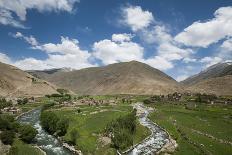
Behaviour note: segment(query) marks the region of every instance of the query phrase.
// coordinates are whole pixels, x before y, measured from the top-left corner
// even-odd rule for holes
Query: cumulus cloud
[[[106,39],[94,43],[93,48],[93,56],[101,60],[104,65],[109,64],[119,62],[134,60],[138,60],[138,61],[142,60],[143,56],[143,53],[144,49],[140,45],[136,43],[131,41],[131,36],[128,34],[115,34],[113,35],[112,36],[112,40]]]
[[[189,61],[190,59],[189,57],[194,53],[192,49],[188,48],[184,48],[180,47],[178,43],[176,43],[176,42],[170,34],[168,29],[163,25],[156,25],[149,28],[143,30],[140,34],[142,39],[147,43],[152,44],[156,44],[156,55],[160,57],[162,57],[162,59],[172,64],[172,61],[188,59]],[[174,66],[173,65],[169,65],[170,68]]]
[[[173,63],[169,61],[168,61],[164,58],[160,56],[156,56],[146,59],[144,59],[143,62],[148,64],[153,67],[161,70],[166,70],[174,67]]]
[[[15,38],[19,38],[24,40],[32,46],[33,46],[34,49],[38,44],[37,40],[36,39],[36,38],[31,35],[29,37],[24,35],[20,32],[15,33],[17,34],[11,34],[11,33],[9,34]]]
[[[209,67],[220,62],[222,62],[222,58],[218,57],[205,57],[201,59],[200,62],[204,64],[205,64],[205,68],[208,67]]]
[[[1,9],[1,6],[0,8],[0,24],[5,25],[12,25],[10,26],[21,28],[25,28],[25,27],[21,22],[14,19],[11,12],[7,10]]]
[[[123,24],[130,27],[133,31],[137,31],[147,27],[153,22],[154,18],[151,12],[142,10],[143,9],[139,6],[130,6],[122,8],[122,15],[123,19],[119,21]]]
[[[231,60],[232,60],[232,38],[228,38],[230,39],[225,40],[220,47],[219,51],[218,56],[224,59]]]
[[[172,61],[183,60],[187,60],[183,62],[191,61],[190,58],[194,52],[193,51],[192,49],[188,48],[183,48],[179,43],[175,41],[173,36],[170,34],[170,30],[161,22],[156,21],[152,13],[148,11],[144,10],[139,6],[130,6],[132,5],[125,7],[122,9],[122,18],[120,21],[125,25],[131,28],[134,33],[138,35],[142,41],[144,41],[146,44],[155,45],[154,53],[152,57],[148,58],[147,60],[143,60],[144,62],[162,70],[165,70],[170,69],[174,67],[174,62]],[[192,58],[192,61],[194,61],[194,58]]]
[[[210,44],[215,43],[224,38],[230,36],[232,36],[232,7],[228,6],[230,7],[222,7],[215,11],[214,15],[215,17],[214,18],[207,21],[197,21],[195,22],[191,25],[184,29],[184,31],[179,33],[175,38],[175,40],[188,46],[202,47],[207,48]]]
[[[184,80],[188,78],[190,76],[188,75],[179,75],[181,76],[177,76],[176,80],[179,82]]]
[[[133,38],[133,35],[124,33],[122,34],[113,34],[112,37],[112,41],[118,42],[129,41]]]
[[[9,25],[23,28],[24,26],[18,21],[25,21],[26,19],[27,10],[34,9],[40,12],[49,12],[53,11],[57,12],[61,11],[72,12],[74,4],[80,1],[78,0],[1,0],[0,3],[0,23],[5,25]],[[20,20],[13,18],[12,13],[15,13],[19,19]]]
[[[7,63],[7,64],[11,64],[11,59],[5,54],[1,52],[0,53],[0,62]]]
[[[30,44],[32,49],[38,49],[45,52],[47,54],[47,58],[43,60],[41,60],[33,58],[27,58],[19,60],[14,62],[15,65],[20,68],[26,70],[30,70],[34,69],[39,70],[54,68],[59,68],[68,67],[76,69],[78,69],[95,66],[95,64],[90,63],[89,58],[90,60],[91,54],[86,50],[82,50],[79,46],[79,41],[76,39],[71,39],[67,37],[61,37],[61,39],[60,43],[54,44],[56,43],[46,43],[42,44],[37,41],[33,36],[26,36],[23,34],[19,32],[15,33],[17,34],[11,34],[13,37],[22,39],[26,41],[26,42]]]

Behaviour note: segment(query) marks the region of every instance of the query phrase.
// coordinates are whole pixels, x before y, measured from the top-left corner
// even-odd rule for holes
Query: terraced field
[[[199,105],[191,110],[190,109],[186,109],[184,105],[160,104],[151,105],[156,108],[156,111],[150,115],[150,118],[164,128],[176,139],[179,146],[175,154],[179,155],[186,154],[190,155],[193,154],[211,154],[218,155],[216,154],[225,155],[232,154],[232,107],[230,106],[202,105]]]

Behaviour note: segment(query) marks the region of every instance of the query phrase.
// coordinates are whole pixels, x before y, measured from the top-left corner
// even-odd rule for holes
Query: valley
[[[231,70],[231,64],[220,64],[213,66],[201,73],[182,82],[178,82],[173,79],[164,73],[140,62],[133,61],[126,63],[120,63],[98,68],[89,68],[76,71],[60,69],[47,71],[30,71],[26,72],[5,64],[2,64],[4,71],[0,78],[5,83],[1,83],[1,89],[4,89],[4,93],[1,93],[0,138],[2,142],[0,152],[1,154],[20,155],[41,154],[54,155],[58,154],[63,155],[80,154],[87,155],[92,154],[96,155],[125,154],[133,155],[148,154],[172,154],[176,155],[195,154],[231,154],[232,136],[232,125]],[[30,91],[24,91],[25,85],[28,89],[30,84]],[[17,77],[18,72],[21,76]]]

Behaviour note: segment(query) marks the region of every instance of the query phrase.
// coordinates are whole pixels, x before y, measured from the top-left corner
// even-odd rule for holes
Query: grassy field
[[[43,153],[38,149],[34,147],[29,144],[26,144],[20,140],[16,139],[15,139],[13,144],[10,150],[9,155],[43,155]]]
[[[66,107],[67,108],[61,108],[53,109],[57,115],[61,117],[65,117],[69,118],[70,121],[68,130],[65,136],[64,137],[65,140],[70,140],[70,132],[74,129],[78,130],[79,136],[76,141],[77,145],[76,147],[84,152],[84,154],[115,154],[115,150],[114,149],[110,147],[110,144],[104,145],[99,141],[99,139],[102,135],[107,124],[113,120],[121,116],[123,116],[127,114],[132,110],[132,106],[131,106],[127,104],[119,104],[121,105],[95,106],[87,106],[83,105],[78,108],[75,109]],[[142,140],[150,134],[149,130],[138,123],[137,124],[137,131],[134,138],[134,142],[136,143]],[[79,114],[77,109],[78,109],[82,110]]]
[[[225,155],[232,154],[232,145],[226,142],[232,142],[232,107],[228,106],[206,105],[202,104],[191,110],[186,109],[184,105],[158,104],[152,105],[157,110],[149,116],[155,122],[166,129],[172,136],[172,137],[176,139],[179,146],[175,154],[180,155],[188,154],[189,155],[200,154],[204,154]]]

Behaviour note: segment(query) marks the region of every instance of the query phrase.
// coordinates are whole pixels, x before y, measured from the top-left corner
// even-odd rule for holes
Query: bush
[[[6,101],[6,99],[4,98],[0,98],[0,109],[4,109],[3,108],[12,106],[12,101]]]
[[[127,115],[119,118],[107,125],[106,131],[109,135],[109,133],[113,134],[112,140],[113,144],[113,146],[117,149],[123,150],[124,149],[132,145],[133,145],[133,135],[135,134],[136,128],[136,110],[134,110],[134,111]]]
[[[14,140],[15,134],[13,131],[5,130],[7,131],[2,131],[1,135],[0,133],[0,138],[3,144],[7,145],[11,145],[12,144]]]
[[[36,132],[38,131],[31,126],[29,125],[21,125],[21,126],[19,129],[20,136],[18,137],[25,142],[28,143],[32,142],[32,141],[35,137],[38,132]]]
[[[13,116],[9,115],[0,115],[0,130],[11,130],[12,128],[12,123],[15,121]]]
[[[26,104],[27,102],[28,104],[28,99],[26,98],[22,99],[18,99],[17,101],[17,104],[22,105]]]
[[[69,123],[68,119],[62,118],[60,118],[56,125],[56,130],[58,135],[60,136],[64,136],[66,134],[69,124]]]
[[[76,129],[72,129],[70,133],[70,143],[74,145],[76,145],[76,140],[79,136],[79,134],[77,130]]]
[[[69,124],[67,119],[63,118],[59,118],[56,114],[50,111],[43,111],[40,116],[41,124],[44,129],[51,134],[54,134],[55,132],[59,135],[62,136],[66,134],[68,127]]]
[[[114,133],[114,137],[112,139],[113,144],[116,149],[124,150],[125,149],[129,146],[132,146],[133,144],[133,137],[131,133],[127,130],[123,128],[124,129],[122,129],[119,131]]]

